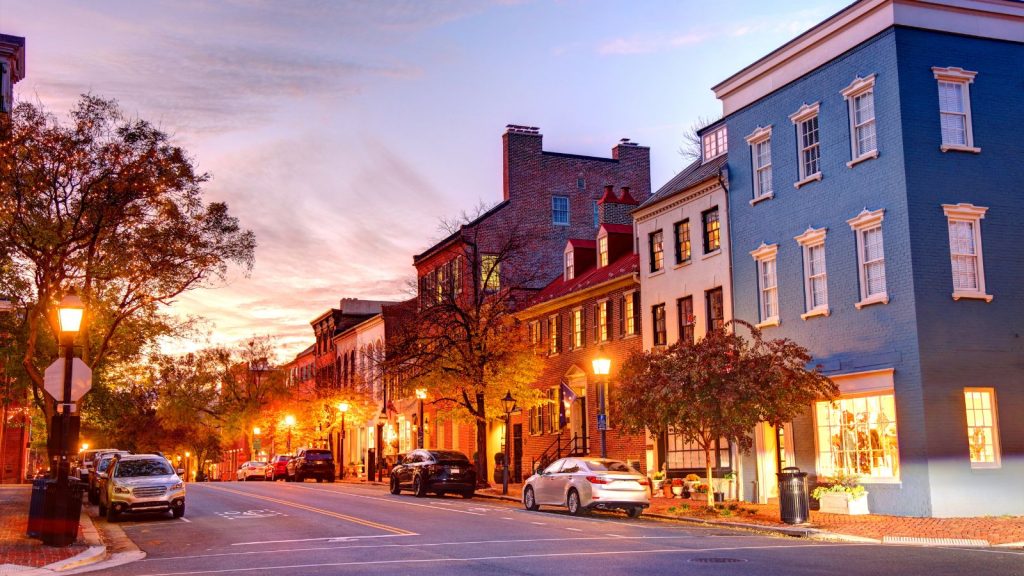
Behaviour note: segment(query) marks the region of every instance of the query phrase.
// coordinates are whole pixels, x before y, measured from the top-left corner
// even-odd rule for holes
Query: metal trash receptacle
[[[32,487],[28,518],[27,535],[33,538],[41,538],[44,524],[46,489],[48,483],[53,481],[45,478],[32,480]]]
[[[57,547],[65,547],[74,543],[77,538],[82,504],[82,493],[79,481],[70,477],[67,486],[61,486],[55,481],[47,483],[45,492],[44,517],[41,539],[45,545]]]
[[[809,517],[809,501],[806,480],[807,474],[796,467],[787,467],[777,473],[780,510],[781,521],[788,524],[799,524],[807,522]]]

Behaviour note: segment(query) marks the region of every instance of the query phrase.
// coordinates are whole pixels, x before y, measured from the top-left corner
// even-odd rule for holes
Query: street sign
[[[80,358],[74,358],[72,364],[72,383],[69,401],[76,402],[90,390],[92,385],[92,371]],[[64,359],[60,358],[52,363],[44,372],[44,388],[49,395],[59,402],[64,401]]]
[[[607,415],[603,414],[597,414],[597,424],[598,430],[607,430]]]

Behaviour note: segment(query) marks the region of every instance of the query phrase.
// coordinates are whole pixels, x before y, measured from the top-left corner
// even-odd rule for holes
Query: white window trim
[[[819,118],[818,151],[818,171],[812,174],[806,174],[803,158],[803,152],[802,141],[800,133],[800,124],[814,117],[819,116],[820,102],[816,102],[813,104],[804,103],[796,112],[789,116],[790,120],[796,127],[797,161],[800,179],[793,186],[798,189],[805,185],[822,179],[821,162],[821,155],[820,120]]]
[[[827,258],[826,263],[825,282],[826,286],[825,297],[825,306],[812,307],[812,291],[810,273],[810,265],[808,255],[809,248],[820,246],[824,249],[827,232],[827,228],[817,228],[809,227],[804,233],[794,238],[801,247],[803,254],[803,267],[805,298],[805,313],[801,314],[801,319],[806,320],[813,317],[820,316],[828,317],[831,313],[828,304],[828,289]]]
[[[595,323],[598,334],[597,343],[603,343],[608,342],[612,339],[611,312],[610,298],[601,298],[596,301],[596,306]],[[601,334],[601,310],[605,310],[605,323],[604,321],[605,334],[603,338]]]
[[[888,304],[889,300],[887,289],[881,293],[868,296],[866,295],[867,285],[867,279],[864,272],[862,237],[861,232],[881,224],[884,217],[884,208],[873,211],[865,209],[855,217],[847,221],[856,236],[857,263],[860,288],[860,301],[854,305],[858,309],[874,304]],[[884,231],[883,233],[883,256],[884,254]],[[888,275],[885,282],[888,284]]]
[[[751,255],[757,264],[758,280],[758,294],[759,312],[761,320],[755,327],[761,328],[780,325],[779,304],[778,264],[777,257],[778,245],[773,243],[769,245],[763,242],[758,248],[750,252]],[[763,296],[764,288],[761,284],[761,280],[762,272],[761,267],[763,263],[771,260],[775,260],[775,314],[766,318],[765,314],[764,301]]]
[[[587,342],[585,314],[583,306],[578,306],[571,309],[569,316],[570,320],[570,335],[569,350],[578,350],[584,348]],[[580,316],[580,328],[581,342],[577,347],[576,342],[576,318],[577,312]]]
[[[556,194],[551,196],[552,224],[556,226],[569,226],[571,223],[571,202],[570,197],[563,195]],[[566,203],[566,222],[556,222],[554,217],[555,211],[555,203],[557,199],[565,199]]]
[[[988,392],[991,398],[992,424],[992,436],[991,440],[993,448],[994,462],[975,462],[971,461],[970,465],[972,469],[997,469],[1002,467],[1001,462],[1001,448],[999,438],[998,405],[995,388],[989,387],[965,387],[963,390],[965,397],[965,420],[966,418],[966,394],[970,392]]]
[[[947,229],[949,222],[958,221],[971,222],[973,226],[977,263],[978,291],[959,291],[954,289],[952,296],[954,300],[967,299],[979,299],[990,303],[994,297],[986,292],[981,231],[980,221],[985,217],[988,207],[980,207],[967,203],[958,204],[943,204],[942,208],[947,218]]]
[[[845,164],[850,168],[864,161],[878,157],[878,132],[877,113],[872,120],[875,126],[875,148],[863,154],[857,154],[857,143],[855,109],[855,98],[869,92],[874,92],[876,73],[863,78],[858,76],[845,88],[841,92],[847,103],[849,118],[850,141],[851,147],[851,160]]]
[[[564,253],[564,280],[567,281],[573,280],[575,276],[574,250],[568,248]]]
[[[981,153],[981,148],[974,146],[972,122],[971,101],[969,87],[973,82],[978,72],[965,70],[959,67],[932,67],[933,75],[937,82],[941,81],[959,83],[963,85],[963,90],[966,132],[966,145],[950,144],[941,143],[940,148],[942,152],[956,151],[974,153]],[[941,139],[941,128],[940,130],[940,141]]]
[[[758,172],[763,169],[772,170],[772,165],[771,152],[766,166],[758,166],[756,149],[757,145],[766,142],[770,143],[772,131],[772,125],[764,127],[758,126],[750,135],[744,137],[750,148],[752,164],[753,198],[750,202],[751,206],[761,201],[770,199],[774,197],[773,189],[765,193],[760,189],[760,180],[758,176]]]
[[[702,163],[705,163],[726,153],[728,149],[727,134],[727,127],[723,125],[703,134],[701,140],[701,151],[703,160]],[[713,137],[717,140],[716,134],[722,133],[723,145],[721,149],[715,147],[715,153],[710,156],[707,155],[708,149],[706,140]]]
[[[607,232],[602,230],[602,234],[598,236],[595,248],[596,248],[596,267],[599,268],[606,266],[610,263],[608,260],[609,256],[608,247],[608,237]],[[602,240],[604,243],[604,257],[606,261],[602,264]]]

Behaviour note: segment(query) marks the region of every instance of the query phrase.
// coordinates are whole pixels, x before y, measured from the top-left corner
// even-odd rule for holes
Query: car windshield
[[[107,458],[102,460],[101,460],[97,467],[97,472],[103,472],[107,470],[110,464],[114,460],[111,458]]]
[[[431,451],[430,453],[434,460],[439,463],[458,464],[469,464],[468,458],[460,452],[454,451]]]
[[[267,465],[267,462],[264,462],[260,461],[258,462],[253,462],[252,461],[251,466],[258,467],[262,467]]]
[[[603,471],[637,474],[640,474],[622,461],[593,459],[594,460],[585,460],[586,466],[592,471],[598,472]]]
[[[306,460],[328,460],[332,459],[332,454],[328,451],[325,450],[321,451],[308,451],[304,454]]]
[[[137,460],[121,461],[115,472],[115,476],[119,478],[130,477],[161,476],[166,475],[170,475],[174,473],[167,462],[165,460],[151,459],[145,460]]]

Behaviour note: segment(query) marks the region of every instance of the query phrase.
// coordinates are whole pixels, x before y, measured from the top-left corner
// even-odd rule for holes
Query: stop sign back
[[[76,402],[91,389],[92,381],[92,370],[79,358],[74,358],[72,362],[72,381],[70,397],[67,401]],[[60,358],[53,362],[44,372],[44,390],[58,402],[64,402],[64,359]]]

